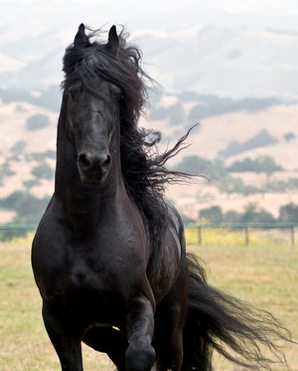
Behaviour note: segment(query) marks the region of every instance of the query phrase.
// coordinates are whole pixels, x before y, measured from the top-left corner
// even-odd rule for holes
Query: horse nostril
[[[112,155],[108,154],[102,164],[102,167],[107,169],[107,167],[108,169],[111,163],[111,156]]]
[[[80,153],[78,160],[79,166],[83,169],[87,170],[88,169],[92,166],[92,160],[87,154],[83,153],[81,155]]]

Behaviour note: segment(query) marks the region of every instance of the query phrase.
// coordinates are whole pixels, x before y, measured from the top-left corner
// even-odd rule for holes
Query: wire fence
[[[297,235],[298,223],[282,223],[236,223],[224,224],[220,223],[192,224],[186,224],[186,239],[188,244],[203,245],[244,245],[249,246],[250,244],[257,245],[280,244],[288,244],[295,245],[295,233]]]
[[[1,225],[0,223],[0,241],[8,241],[14,239],[12,238],[20,237],[24,237],[26,236],[28,232],[36,231],[37,227],[37,225],[33,224],[5,224]]]
[[[207,245],[228,245],[232,246],[243,245],[250,246],[248,245],[277,244],[290,244],[294,246],[296,243],[295,238],[298,232],[298,223],[234,223],[228,224],[209,223],[205,224],[185,224],[186,240],[188,244],[209,246]],[[6,224],[4,225],[0,225],[0,241],[5,241],[10,240],[16,237],[26,236],[28,232],[36,230],[37,226],[32,224]]]

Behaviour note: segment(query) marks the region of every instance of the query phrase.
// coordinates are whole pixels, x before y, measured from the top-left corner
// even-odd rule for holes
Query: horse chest
[[[67,246],[66,249],[63,277],[62,279],[65,283],[65,289],[66,295],[75,296],[84,296],[95,297],[104,296],[107,291],[115,292],[117,296],[119,292],[123,291],[124,280],[126,285],[134,285],[135,275],[130,275],[131,265],[139,264],[141,257],[135,251],[133,247],[128,249],[123,247],[119,242],[118,246],[107,244],[103,241],[91,242],[93,243],[76,246]],[[140,269],[139,277],[142,274]]]
[[[69,290],[82,291],[96,291],[100,292],[102,287],[106,285],[108,281],[111,284],[119,279],[114,267],[116,262],[119,261],[117,255],[110,251],[108,254],[104,254],[104,251],[84,251],[86,250],[76,251],[67,252],[66,257],[67,262],[66,265],[67,269],[65,269],[65,277],[68,282]]]
[[[114,264],[109,263],[106,259],[99,260],[91,254],[74,251],[65,255],[64,269],[60,270],[60,274],[55,277],[48,289],[46,295],[50,303],[61,303],[64,312],[70,315],[78,316],[79,318],[83,315],[87,322],[91,323],[110,324],[116,324],[120,321],[119,314],[115,313],[117,308],[123,308],[119,313],[124,313],[127,300],[121,292],[122,288],[121,281],[124,278],[119,276],[119,272],[114,268]]]

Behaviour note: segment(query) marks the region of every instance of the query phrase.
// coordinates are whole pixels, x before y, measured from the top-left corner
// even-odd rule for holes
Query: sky
[[[256,29],[275,28],[279,30],[298,32],[298,0],[222,0],[185,0],[181,1],[173,0],[152,0],[148,1],[134,0],[115,1],[107,0],[69,0],[65,1],[57,0],[0,0],[0,31],[13,33],[9,37],[17,37],[18,33],[28,33],[36,31],[47,31],[71,27],[75,27],[82,22],[94,27],[106,24],[124,24],[133,31],[142,28],[157,28],[164,31],[173,31],[175,27],[180,29],[184,27],[195,26],[199,27],[209,24],[232,28],[246,27]]]

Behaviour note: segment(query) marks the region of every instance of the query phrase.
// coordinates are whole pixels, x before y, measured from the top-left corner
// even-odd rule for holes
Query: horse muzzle
[[[78,155],[77,164],[82,183],[86,185],[99,185],[103,183],[107,176],[111,166],[112,160],[110,153],[104,154],[94,154],[90,152],[83,152]]]

